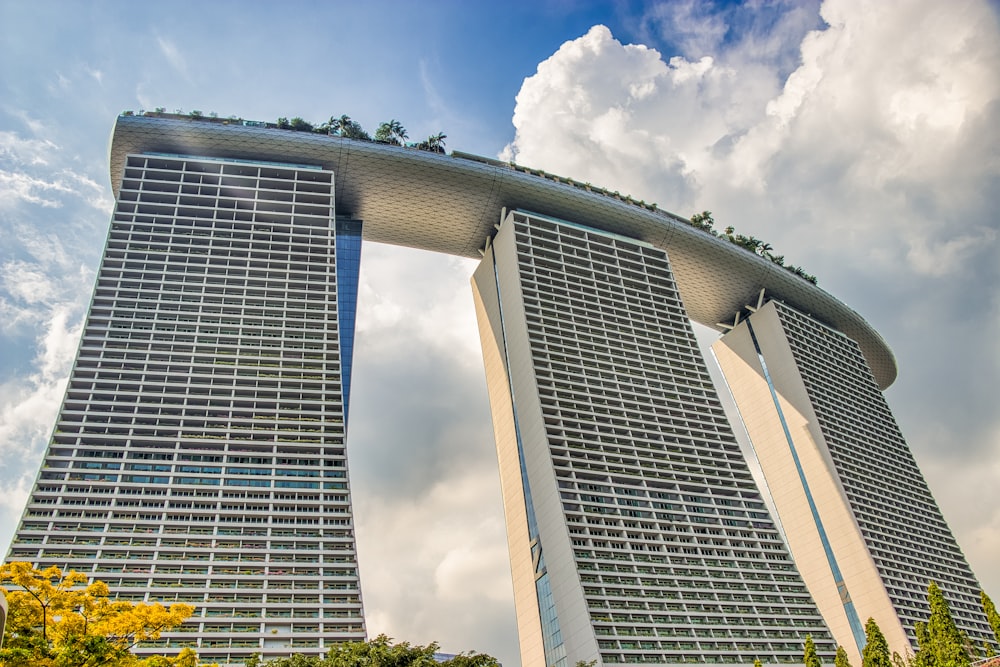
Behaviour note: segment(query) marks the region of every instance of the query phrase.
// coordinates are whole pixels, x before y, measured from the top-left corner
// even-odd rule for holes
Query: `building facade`
[[[598,664],[791,663],[800,662],[804,636],[812,635],[821,653],[830,661],[836,648],[788,553],[753,480],[714,389],[677,290],[666,254],[648,243],[517,210],[506,216],[473,278],[502,481],[523,664],[560,667],[597,659]]]
[[[311,166],[155,155],[128,156],[88,318],[57,424],[9,558],[76,570],[106,582],[119,600],[190,603],[196,615],[178,631],[143,645],[142,653],[194,646],[205,661],[239,661],[255,652],[270,655],[325,652],[333,642],[365,638],[345,452],[345,428],[360,247],[360,224],[333,216],[333,173]]]
[[[481,259],[473,281],[502,480],[523,664],[561,667],[595,659],[599,664],[798,663],[807,633],[829,660],[837,643],[853,642],[849,606],[860,620],[875,615],[900,646],[920,612],[916,582],[933,575],[963,614],[970,636],[981,637],[968,597],[975,583],[897,432],[879,431],[880,456],[916,482],[892,486],[920,507],[896,503],[882,494],[886,480],[856,474],[872,454],[840,420],[892,422],[880,393],[897,375],[892,353],[870,325],[838,300],[797,276],[655,207],[581,183],[477,156],[439,154],[218,119],[192,119],[153,114],[118,118],[109,161],[116,206],[90,310],[62,409],[8,559],[71,568],[107,582],[118,599],[191,602],[198,610],[186,625],[141,649],[151,653],[192,645],[206,662],[239,663],[251,654],[323,653],[334,643],[366,637],[345,450],[361,238]],[[834,605],[811,537],[804,552],[787,519],[788,549],[742,456],[694,339],[690,320],[712,325],[728,318],[762,290],[834,327],[845,343],[831,358],[825,338],[800,322],[792,337],[815,410],[801,413],[827,441],[816,449],[839,467],[828,483],[816,482],[812,496],[831,546],[852,525],[857,535],[823,552],[836,556]],[[907,579],[908,551],[928,542],[904,538],[902,526],[928,516],[936,557]],[[771,389],[746,373],[746,382],[726,372],[745,417],[753,400],[773,404]],[[766,453],[752,420],[747,424],[763,465],[787,459],[788,440],[781,431],[765,431]],[[716,355],[747,355],[737,327]],[[845,382],[866,382],[864,398],[845,408]],[[863,583],[854,584],[852,558],[875,563]],[[871,607],[861,591],[869,584],[886,592]]]
[[[940,512],[859,349],[852,339],[783,303],[773,300],[764,303],[712,346],[732,393],[760,463],[793,556],[836,638],[859,661],[864,642],[863,624],[869,616],[875,618],[893,650],[904,655],[915,646],[914,624],[928,619],[927,586],[934,580],[944,592],[957,625],[978,645],[994,638],[982,611],[979,585]]]

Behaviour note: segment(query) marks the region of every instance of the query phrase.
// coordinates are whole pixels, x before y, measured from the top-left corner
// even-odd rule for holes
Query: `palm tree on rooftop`
[[[399,121],[392,119],[389,123],[389,128],[391,136],[398,145],[403,145],[408,136],[406,131]]]
[[[353,122],[349,116],[345,114],[338,118],[331,117],[330,121],[330,125],[339,136],[344,136],[345,132],[349,131],[352,126]]]
[[[438,134],[429,136],[426,140],[420,143],[417,147],[422,150],[426,150],[432,152],[441,153],[445,152],[444,148],[445,144],[444,140],[448,136],[440,132]]]

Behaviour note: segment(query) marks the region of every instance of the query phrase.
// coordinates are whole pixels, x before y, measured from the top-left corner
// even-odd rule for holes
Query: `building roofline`
[[[478,259],[503,210],[523,209],[639,239],[667,251],[684,306],[693,320],[717,329],[749,305],[756,304],[761,290],[857,340],[879,386],[884,390],[894,382],[898,371],[894,355],[879,333],[856,312],[825,291],[768,260],[691,225],[687,220],[650,205],[561,177],[495,160],[460,153],[448,155],[307,132],[245,126],[237,121],[121,115],[113,130],[109,160],[111,183],[116,196],[122,179],[127,155],[154,152],[317,165],[335,172],[335,212],[364,221],[363,239]]]

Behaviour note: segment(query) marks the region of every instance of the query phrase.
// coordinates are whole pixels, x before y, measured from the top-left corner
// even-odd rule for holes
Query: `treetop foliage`
[[[373,137],[357,122],[345,114],[338,117],[332,115],[327,122],[315,125],[299,117],[281,117],[277,119],[277,129],[324,134],[357,140],[370,141],[398,146],[406,146],[431,152],[444,153],[444,140],[447,136],[442,131],[414,144],[407,144],[408,134],[404,126],[395,119],[380,123]]]
[[[811,635],[807,635],[805,643],[803,662],[806,667],[821,667],[822,665],[813,640]]]
[[[846,650],[842,645],[838,645],[835,657],[834,663],[835,667],[851,667],[848,655]]]
[[[263,662],[259,656],[254,656],[246,662],[246,667],[437,667],[499,667],[498,661],[490,655],[474,653],[458,655],[443,662],[438,662],[433,658],[440,648],[436,642],[424,646],[412,645],[407,642],[393,644],[391,639],[382,634],[366,642],[351,642],[334,646],[324,657],[298,654]]]
[[[915,654],[900,655],[894,651],[890,657],[887,641],[874,619],[869,618],[865,628],[867,643],[863,651],[863,667],[968,667],[981,656],[992,658],[995,654],[995,648],[990,642],[984,641],[981,646],[971,641],[965,633],[959,630],[951,615],[949,606],[940,588],[934,581],[928,585],[927,597],[930,614],[927,622],[916,622],[914,630],[918,649]],[[1000,616],[986,592],[980,592],[984,613],[1000,644]],[[843,647],[838,646],[834,667],[850,667],[846,651]],[[806,638],[804,664],[815,666],[810,660],[811,637]],[[1000,659],[976,662],[977,667],[1000,667]]]
[[[888,643],[874,618],[869,618],[865,626],[866,644],[862,653],[862,667],[893,667],[889,651]]]
[[[196,667],[197,655],[188,648],[172,659],[162,656],[140,659],[130,652],[138,642],[158,638],[161,632],[179,625],[194,612],[194,606],[174,603],[169,608],[157,603],[149,604],[110,600],[107,584],[99,581],[87,584],[87,575],[72,571],[64,574],[57,566],[39,570],[24,562],[16,562],[0,566],[0,584],[8,603],[8,615],[0,659],[1,667]]]
[[[107,584],[99,581],[89,583],[86,575],[72,571],[64,574],[57,566],[39,570],[26,563],[20,562],[0,566],[0,586],[9,604],[3,647],[0,651],[0,667],[199,667],[197,653],[187,647],[175,656],[154,656],[139,658],[130,651],[137,643],[158,638],[162,632],[178,626],[194,612],[194,606],[174,603],[169,608],[157,603],[135,603],[110,599]],[[265,662],[256,655],[246,662],[246,667],[356,667],[499,667],[498,661],[490,655],[475,653],[460,654],[442,662],[434,660],[440,646],[436,643],[420,646],[404,642],[395,644],[384,634],[366,642],[351,642],[333,646],[326,656],[291,655]]]
[[[981,590],[981,600],[985,614],[993,632],[997,642],[1000,643],[1000,616],[993,602],[985,592]]]
[[[928,649],[931,655],[933,667],[968,667],[970,658],[966,645],[966,639],[958,629],[951,615],[948,604],[936,582],[931,582],[928,588],[928,598],[930,613],[926,628],[929,639]]]
[[[806,273],[801,267],[792,265],[786,264],[784,255],[777,255],[772,252],[773,248],[770,243],[761,240],[754,237],[736,233],[734,226],[728,226],[721,234],[713,228],[715,223],[711,210],[691,215],[690,220],[691,225],[745,249],[764,258],[807,281],[813,284],[817,284],[817,278],[813,275]]]

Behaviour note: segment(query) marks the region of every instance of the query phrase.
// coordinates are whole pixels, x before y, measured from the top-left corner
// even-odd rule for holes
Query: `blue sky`
[[[399,119],[414,140],[443,130],[449,149],[515,158],[518,162],[626,192],[684,215],[710,208],[720,222],[765,239],[874,324],[897,354],[901,371],[887,397],[943,510],[988,593],[1000,595],[1000,419],[995,388],[1000,384],[1000,223],[1000,32],[995,4],[971,0],[898,2],[758,0],[744,3],[668,2],[250,2],[0,2],[0,457],[0,543],[7,544],[35,473],[63,390],[107,230],[111,199],[107,168],[108,140],[117,112],[160,107],[268,120],[296,115],[315,122],[346,113],[371,130],[382,120]],[[350,446],[368,628],[413,642],[441,641],[446,651],[483,650],[518,665],[514,620],[489,416],[468,281],[472,262],[372,245],[363,258]]]

